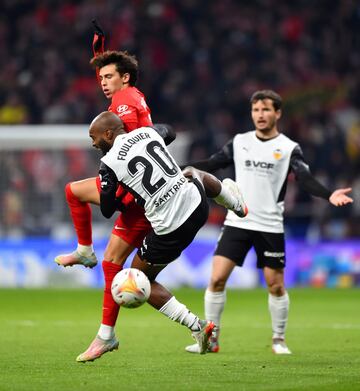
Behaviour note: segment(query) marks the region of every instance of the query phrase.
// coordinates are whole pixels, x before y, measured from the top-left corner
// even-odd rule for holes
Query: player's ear
[[[129,83],[130,79],[130,74],[128,73],[124,73],[122,76],[123,83]]]
[[[107,129],[106,131],[105,129],[104,135],[107,140],[112,140],[114,137],[114,133],[112,129]]]
[[[282,111],[280,109],[276,111],[276,119],[279,120],[280,119],[282,115]]]

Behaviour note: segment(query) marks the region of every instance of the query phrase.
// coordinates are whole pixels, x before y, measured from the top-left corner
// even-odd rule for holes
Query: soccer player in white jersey
[[[352,188],[340,189],[331,192],[318,182],[311,174],[298,144],[279,132],[277,122],[281,116],[282,98],[272,90],[255,91],[250,100],[252,117],[255,127],[254,131],[238,134],[219,151],[206,160],[190,164],[197,168],[211,172],[234,164],[235,170],[236,182],[240,187],[249,208],[249,214],[241,220],[229,210],[213,257],[211,278],[205,294],[205,319],[213,321],[216,327],[210,340],[209,352],[219,352],[220,319],[226,302],[226,283],[235,266],[242,266],[246,255],[253,246],[257,255],[257,267],[262,269],[268,290],[268,302],[272,325],[272,349],[275,354],[292,354],[285,342],[285,331],[288,319],[289,297],[284,285],[285,252],[283,218],[285,193],[288,174],[292,171],[301,187],[312,195],[326,199],[335,206],[341,206],[353,202],[347,195]],[[187,352],[198,353],[200,349],[195,345],[186,346]]]
[[[207,195],[224,205],[230,206],[240,216],[246,215],[247,209],[238,188],[230,190],[212,175],[189,168],[187,172],[193,175],[186,178],[166,148],[167,132],[166,126],[143,127],[126,134],[121,118],[110,112],[103,112],[93,120],[90,126],[89,134],[93,141],[93,145],[104,153],[99,173],[101,186],[100,197],[100,210],[105,217],[110,218],[119,207],[116,193],[119,184],[128,190],[145,210],[145,215],[153,229],[147,234],[133,261],[131,267],[142,270],[149,278],[151,285],[151,294],[147,302],[169,318],[188,327],[197,343],[199,353],[206,353],[214,325],[211,321],[201,320],[181,303],[165,288],[155,280],[160,271],[177,258],[181,253],[193,240],[198,231],[206,222],[208,215]],[[92,361],[103,354],[95,355],[89,350],[77,357],[78,362]],[[118,348],[119,343],[114,335],[109,341],[100,341],[106,344],[106,352]],[[101,340],[100,336],[95,338]]]

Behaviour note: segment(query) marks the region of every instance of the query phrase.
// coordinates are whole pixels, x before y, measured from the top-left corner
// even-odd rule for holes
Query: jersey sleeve
[[[143,94],[139,93],[140,95],[139,99],[136,100],[136,104],[138,113],[138,127],[149,127],[153,126],[153,122],[152,121],[149,107],[147,105],[145,98]]]
[[[117,188],[118,182],[117,178],[113,170],[106,165],[103,161],[100,166],[99,173],[101,189],[100,192],[100,206],[101,212],[106,218],[110,218],[113,214],[117,208],[116,197]]]
[[[308,165],[304,159],[303,152],[298,144],[294,149],[291,155],[290,160],[290,167],[294,174],[299,186],[310,194],[314,196],[319,197],[325,199],[329,199],[332,192],[319,182],[312,174]]]
[[[233,140],[231,140],[226,144],[225,144],[223,148],[217,152],[215,154],[211,155],[209,159],[202,160],[200,161],[190,162],[186,164],[181,166],[182,169],[188,166],[192,166],[197,169],[209,172],[213,172],[219,169],[222,169],[234,164],[233,155]]]

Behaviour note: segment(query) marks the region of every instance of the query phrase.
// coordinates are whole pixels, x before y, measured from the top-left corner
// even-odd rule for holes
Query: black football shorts
[[[219,237],[217,247],[214,254],[226,257],[232,260],[239,266],[243,265],[245,258],[251,247],[254,247],[257,257],[257,267],[260,268],[268,267],[274,269],[279,269],[284,268],[286,263],[285,258],[285,242],[283,233],[273,233],[249,230],[225,225],[223,227]]]
[[[198,189],[201,195],[201,202],[190,216],[181,226],[171,233],[162,235],[158,235],[152,230],[144,239],[142,244],[137,253],[140,258],[150,264],[155,265],[165,265],[170,263],[179,257],[183,250],[190,245],[197,233],[207,220],[209,211],[209,208],[205,192],[202,186],[196,178],[192,181]]]

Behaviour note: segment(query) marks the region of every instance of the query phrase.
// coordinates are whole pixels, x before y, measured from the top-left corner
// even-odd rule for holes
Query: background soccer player
[[[195,167],[210,172],[232,165],[235,167],[236,181],[240,186],[249,208],[249,214],[241,220],[232,211],[228,212],[213,259],[211,279],[205,294],[205,317],[215,323],[216,328],[211,339],[209,350],[218,353],[219,345],[220,320],[226,300],[226,283],[235,266],[242,266],[246,255],[252,246],[256,249],[257,267],[262,269],[269,293],[268,300],[273,332],[272,349],[275,354],[291,354],[285,342],[285,331],[287,323],[289,307],[289,297],[284,285],[285,251],[283,219],[285,193],[288,175],[292,171],[301,187],[312,195],[326,199],[334,206],[342,206],[354,201],[347,195],[352,188],[339,189],[332,192],[327,189],[313,177],[304,159],[302,151],[298,144],[279,132],[277,123],[281,116],[282,98],[272,90],[256,91],[251,98],[251,114],[256,130],[245,133],[239,133],[219,151],[206,160],[190,164]],[[191,345],[186,348],[187,352],[198,353],[198,346]]]

